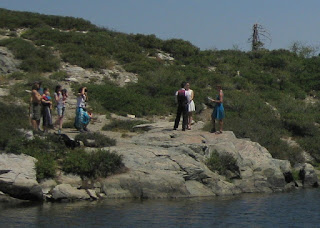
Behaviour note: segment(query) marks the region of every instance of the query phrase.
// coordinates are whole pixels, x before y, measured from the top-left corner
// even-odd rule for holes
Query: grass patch
[[[96,132],[91,132],[87,133],[84,133],[76,135],[75,140],[81,141],[83,142],[85,146],[92,147],[96,147],[98,148],[110,146],[115,146],[116,144],[116,140],[114,139],[112,139],[100,133]]]
[[[60,81],[64,81],[68,76],[66,72],[64,71],[60,71],[56,72],[50,75],[49,78],[52,80]]]

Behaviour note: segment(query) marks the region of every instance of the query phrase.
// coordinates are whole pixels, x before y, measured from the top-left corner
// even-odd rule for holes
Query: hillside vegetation
[[[201,50],[189,42],[179,39],[161,40],[154,35],[126,34],[98,27],[83,19],[67,17],[50,16],[26,12],[19,12],[0,9],[0,35],[9,36],[0,40],[0,46],[4,46],[11,50],[17,58],[22,61],[20,67],[22,73],[14,73],[10,75],[2,75],[3,80],[24,79],[22,83],[17,83],[12,90],[12,95],[27,101],[26,95],[18,91],[30,88],[28,83],[40,78],[48,85],[53,87],[57,78],[46,79],[42,78],[45,72],[54,75],[60,70],[60,61],[96,70],[112,68],[115,63],[121,64],[126,71],[136,73],[140,82],[129,84],[123,88],[116,86],[109,81],[98,85],[93,83],[86,85],[90,92],[90,102],[100,105],[106,111],[121,114],[134,114],[138,116],[155,115],[166,115],[175,112],[174,93],[182,81],[189,81],[195,93],[195,101],[198,113],[203,111],[203,104],[210,106],[207,102],[207,96],[216,96],[215,86],[221,84],[224,90],[226,115],[225,129],[233,131],[239,137],[249,138],[266,147],[275,158],[287,159],[294,163],[303,161],[302,150],[309,152],[315,159],[316,163],[320,161],[319,101],[317,99],[320,87],[320,57],[316,56],[307,58],[300,54],[298,50],[261,50],[254,52],[246,52],[238,50]],[[291,148],[283,139],[292,137],[302,148]],[[164,60],[156,56],[161,52],[170,54],[175,60]],[[4,149],[10,139],[1,137],[1,145]],[[311,98],[315,102],[306,102],[306,98]],[[1,135],[6,134],[1,127]],[[11,115],[8,119],[17,117]],[[16,32],[23,29],[21,33]]]

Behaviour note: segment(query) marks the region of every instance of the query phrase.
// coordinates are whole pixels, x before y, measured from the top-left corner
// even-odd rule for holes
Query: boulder
[[[318,177],[313,166],[312,165],[308,163],[305,163],[298,166],[300,170],[299,175],[299,176],[302,181],[303,186],[306,187],[318,187],[319,183]]]
[[[80,176],[72,174],[65,174],[65,173],[60,171],[57,176],[57,182],[60,184],[70,184],[72,187],[79,188],[82,186],[82,180]]]
[[[55,180],[51,179],[45,179],[47,180],[42,180],[40,183],[41,189],[42,187],[42,191],[44,194],[48,194],[57,184]]]
[[[10,196],[18,199],[27,200],[43,200],[43,195],[41,187],[36,179],[36,174],[35,165],[36,159],[32,157],[23,154],[19,155],[2,153],[0,156],[0,191],[4,192]]]
[[[53,199],[57,201],[66,200],[70,201],[77,200],[86,200],[90,199],[90,197],[85,189],[78,189],[74,187],[73,187],[69,184],[59,184],[61,185],[57,185],[51,192],[52,196],[52,200]]]

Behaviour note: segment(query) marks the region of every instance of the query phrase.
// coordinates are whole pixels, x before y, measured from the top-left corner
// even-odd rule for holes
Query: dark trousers
[[[177,111],[177,113],[174,126],[175,129],[178,128],[179,123],[180,121],[181,115],[183,116],[182,127],[182,129],[186,129],[187,125],[188,117],[188,105],[179,105]]]

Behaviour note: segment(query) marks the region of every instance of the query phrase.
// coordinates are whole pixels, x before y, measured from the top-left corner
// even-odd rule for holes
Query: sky
[[[96,25],[120,32],[136,34],[153,34],[163,40],[175,38],[186,40],[203,50],[210,49],[217,49],[222,50],[235,48],[245,51],[251,49],[248,39],[252,33],[252,26],[257,23],[265,28],[270,35],[272,41],[265,40],[265,49],[288,49],[293,42],[300,42],[305,45],[320,46],[320,0],[208,0],[0,0],[0,8],[12,10],[35,12],[43,14],[78,17],[86,19]]]

